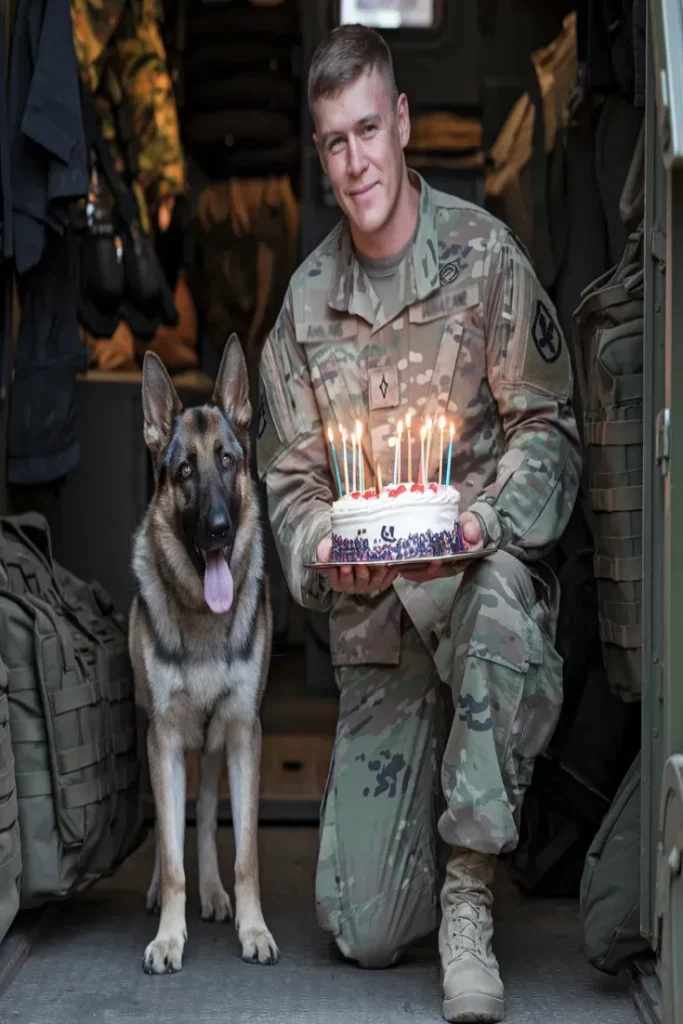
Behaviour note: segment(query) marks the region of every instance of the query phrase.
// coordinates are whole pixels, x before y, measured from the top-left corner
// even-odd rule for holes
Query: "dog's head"
[[[237,336],[232,334],[226,345],[216,380],[212,403],[184,410],[164,365],[154,353],[147,352],[144,359],[142,390],[145,440],[153,459],[156,485],[154,500],[156,508],[184,545],[190,560],[203,581],[205,600],[214,613],[227,612],[232,605],[233,585],[230,562],[242,505],[249,485],[249,427],[251,416],[246,363]]]

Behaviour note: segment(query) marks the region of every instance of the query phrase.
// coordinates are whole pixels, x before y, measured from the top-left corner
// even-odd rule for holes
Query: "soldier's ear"
[[[176,416],[182,411],[182,405],[168,373],[161,359],[154,352],[148,351],[144,355],[143,368],[142,397],[144,424],[144,438],[149,449],[156,456],[169,442]]]
[[[232,333],[225,346],[215,384],[213,400],[237,428],[247,429],[251,421],[252,411],[249,395],[248,373],[244,354],[236,333]]]

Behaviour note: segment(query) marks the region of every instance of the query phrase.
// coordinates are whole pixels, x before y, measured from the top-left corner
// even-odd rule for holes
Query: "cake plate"
[[[417,568],[428,567],[433,564],[448,566],[481,558],[494,552],[485,549],[476,551],[468,551],[457,554],[437,557],[433,556],[427,556],[407,559],[393,560],[378,560],[305,563],[305,568],[316,570],[338,569],[346,566],[357,567],[387,567],[408,566]]]

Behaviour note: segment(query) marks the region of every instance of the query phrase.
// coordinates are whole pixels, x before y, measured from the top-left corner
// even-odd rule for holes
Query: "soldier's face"
[[[390,92],[379,72],[374,72],[362,76],[336,96],[319,100],[315,111],[316,131],[314,139],[324,169],[328,176],[337,202],[355,230],[356,236],[369,235],[379,231],[387,224],[395,207],[405,168],[403,150],[409,140],[410,128],[408,105],[405,95],[401,95],[394,106]]]

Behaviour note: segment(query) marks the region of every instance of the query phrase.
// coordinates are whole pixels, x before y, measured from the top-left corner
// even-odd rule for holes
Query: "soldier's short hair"
[[[355,82],[362,74],[377,70],[383,77],[393,103],[398,100],[398,91],[395,79],[392,56],[388,45],[382,36],[372,28],[357,24],[348,24],[333,29],[317,46],[310,65],[308,81],[308,104],[312,115],[315,104],[321,99],[333,97]]]

